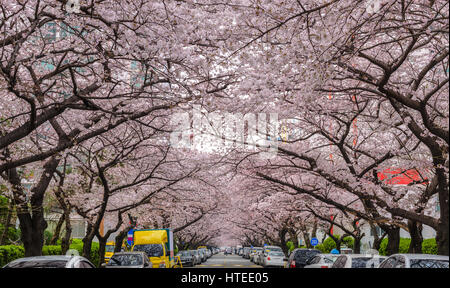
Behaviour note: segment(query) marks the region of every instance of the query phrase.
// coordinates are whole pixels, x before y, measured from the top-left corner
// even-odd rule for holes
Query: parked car
[[[246,259],[249,259],[249,255],[251,251],[251,248],[249,247],[244,247],[243,253],[242,257]]]
[[[380,264],[378,268],[445,268],[449,269],[449,256],[445,256],[425,254],[394,254],[389,257]]]
[[[207,256],[205,251],[201,249],[198,250],[198,251],[201,257],[201,259],[202,263],[207,261]]]
[[[334,254],[317,254],[317,255],[309,259],[306,263],[307,265],[303,268],[331,268],[331,267],[340,255]]]
[[[320,250],[312,249],[301,248],[297,248],[292,251],[289,256],[287,263],[287,268],[303,268],[307,265],[307,261],[311,258],[322,252]]]
[[[373,255],[365,254],[349,254],[345,255],[340,255],[333,264],[330,268],[378,268],[381,262],[387,258],[386,256]]]
[[[108,263],[102,264],[102,267],[109,268],[152,268],[152,265],[149,260],[148,256],[145,252],[141,251],[135,252],[118,252],[113,254],[110,259]]]
[[[262,253],[259,253],[259,257],[256,262],[256,264],[261,265],[263,264],[263,259],[267,257],[269,252],[280,252],[284,254],[284,253],[281,247],[277,246],[264,246]]]
[[[194,264],[195,265],[201,264],[202,262],[202,258],[200,252],[197,250],[190,250],[193,256]]]
[[[285,254],[281,251],[271,251],[266,253],[262,253],[260,254],[264,257],[258,261],[263,268],[270,267],[284,267],[285,263]]]
[[[175,255],[180,257],[181,263],[183,267],[192,267],[195,265],[194,262],[194,257],[191,251],[187,250],[181,250]]]
[[[12,261],[2,268],[97,268],[89,260],[85,258],[80,256],[58,255],[54,255],[52,256],[40,256],[20,258]]]
[[[263,251],[263,248],[261,247],[255,247],[253,248],[252,249],[250,255],[250,261],[254,263],[256,263],[256,260],[259,255],[260,254],[258,253]]]

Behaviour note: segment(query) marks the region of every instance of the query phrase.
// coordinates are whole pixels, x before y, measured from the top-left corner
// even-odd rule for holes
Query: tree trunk
[[[312,229],[311,238],[317,238],[317,227],[318,229],[317,221],[315,221]]]
[[[439,222],[436,237],[436,241],[437,245],[438,255],[444,255],[448,256],[449,254],[449,224],[448,213],[447,216],[443,218],[441,217],[440,221]]]
[[[106,237],[102,239],[99,239],[99,249],[98,253],[99,257],[99,268],[104,262],[105,264],[105,255],[107,239]]]
[[[361,250],[361,239],[363,238],[358,237],[354,237],[354,242],[353,253],[356,254],[360,254]]]
[[[83,254],[82,256],[90,260],[91,260],[91,252],[92,242],[95,235],[95,233],[91,224],[88,224],[87,228],[87,232],[84,238],[82,239],[83,243]]]
[[[409,249],[408,253],[412,253],[421,254],[422,252],[422,244],[423,240],[422,231],[422,224],[414,221],[409,220],[408,223],[409,232],[411,240]]]
[[[386,255],[388,256],[399,253],[400,237],[400,228],[396,227],[392,228],[386,229],[382,229],[386,231],[388,238],[388,243],[386,249]]]
[[[313,248],[311,244],[311,243],[308,231],[302,231],[303,237],[305,241],[305,244],[307,248]]]
[[[59,238],[60,237],[61,229],[65,219],[65,217],[64,212],[60,217],[56,226],[55,229],[54,233],[51,240],[49,244],[52,245],[56,245]]]
[[[131,228],[129,230],[127,226],[127,228],[121,231],[115,238],[115,247],[114,252],[120,252],[122,247],[122,245],[126,237],[128,232]]]
[[[444,255],[449,256],[449,201],[448,186],[444,188],[446,193],[439,193],[440,213],[440,217],[436,233],[436,241],[437,245],[438,255]]]
[[[65,210],[65,234],[61,241],[61,246],[62,254],[65,255],[70,248],[70,239],[72,231],[71,223],[70,218],[70,210]]]

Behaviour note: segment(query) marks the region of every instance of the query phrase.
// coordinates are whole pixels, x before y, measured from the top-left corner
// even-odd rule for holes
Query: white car
[[[332,254],[317,254],[317,255],[307,261],[307,265],[303,268],[330,268],[334,263],[340,255]]]
[[[394,254],[385,260],[380,264],[379,268],[444,268],[449,269],[449,256],[445,256],[425,254]]]
[[[265,258],[267,257],[269,252],[282,252],[284,255],[284,253],[281,247],[277,246],[264,246],[263,250],[262,252],[258,254],[258,259],[254,262],[259,265],[263,265],[264,259]]]
[[[27,257],[14,260],[7,264],[2,268],[97,268],[89,260],[81,256],[55,255],[53,256],[41,256]]]
[[[250,261],[254,263],[256,263],[256,260],[258,256],[258,252],[262,252],[263,248],[261,247],[256,247],[252,248],[250,255]]]
[[[279,267],[283,268],[285,264],[285,256],[283,252],[277,251],[271,251],[260,255],[267,255],[262,257],[262,260],[260,264],[261,265],[266,268],[267,267]]]
[[[382,261],[383,261],[388,257],[370,254],[348,254],[346,255],[339,255],[339,256],[331,267],[332,268],[378,268]]]

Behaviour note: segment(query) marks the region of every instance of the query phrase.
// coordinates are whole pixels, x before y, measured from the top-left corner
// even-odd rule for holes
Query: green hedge
[[[2,267],[8,263],[14,260],[19,258],[23,258],[25,254],[24,248],[22,246],[10,245],[6,245],[4,246],[0,246],[0,267]]]
[[[20,230],[15,228],[16,227],[9,227],[8,230],[8,234],[7,236],[6,243],[3,244],[5,245],[9,245],[14,244],[10,242],[13,241],[18,241],[20,238]],[[4,225],[2,224],[0,224],[0,236],[2,232],[3,234],[4,229]]]
[[[437,254],[437,247],[436,240],[433,238],[429,239],[425,239],[422,243],[422,253],[427,254]],[[410,238],[402,238],[400,239],[399,252],[397,253],[408,253],[411,240]],[[386,249],[388,241],[387,237],[381,242],[379,251],[380,255],[386,255]]]
[[[430,239],[427,239],[423,240],[422,245],[422,253],[427,254],[432,254],[437,255],[438,253],[437,245],[435,237]]]
[[[8,263],[16,259],[25,257],[25,252],[23,246],[9,245],[0,246],[0,267],[2,267]],[[61,255],[62,253],[61,246],[54,245],[50,246],[43,246],[42,255],[48,256],[49,255]],[[93,241],[91,252],[91,262],[98,267],[100,263],[98,253],[99,247],[99,243]],[[83,249],[83,244],[80,239],[79,241],[73,241],[71,245],[70,244],[70,249],[77,250],[80,255],[82,255]],[[77,238],[72,240],[78,240]]]
[[[316,246],[315,245],[315,249],[319,250],[323,253],[330,253],[331,251],[332,250],[336,248],[336,244],[334,240],[331,238],[329,237],[325,239],[323,243]],[[341,247],[345,245],[346,246],[349,248],[353,249],[354,244],[354,240],[352,237],[348,236],[343,239],[341,243]],[[340,235],[333,235],[337,238],[340,238]]]

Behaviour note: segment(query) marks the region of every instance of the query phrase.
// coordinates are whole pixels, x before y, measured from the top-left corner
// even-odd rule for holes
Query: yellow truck
[[[146,252],[148,256],[153,268],[173,268],[175,265],[174,246],[173,239],[173,232],[169,229],[146,229],[142,230],[133,230],[133,242],[132,251],[142,251]]]
[[[115,242],[107,242],[105,248],[105,263],[108,263],[110,259],[114,253],[115,246]],[[123,243],[121,252],[122,251],[126,251],[126,245]]]

